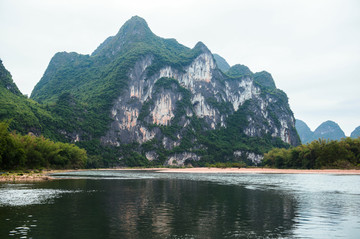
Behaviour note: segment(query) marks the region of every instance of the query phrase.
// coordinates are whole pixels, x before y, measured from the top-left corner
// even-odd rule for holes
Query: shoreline
[[[38,182],[52,180],[56,180],[59,178],[52,177],[51,174],[64,172],[85,171],[89,170],[90,171],[113,170],[118,171],[154,171],[160,173],[197,173],[201,174],[208,173],[222,173],[226,174],[230,173],[241,174],[325,174],[348,175],[360,175],[360,170],[354,169],[284,169],[262,168],[217,168],[198,167],[194,168],[113,168],[91,169],[81,169],[73,170],[75,169],[61,170],[45,170],[41,172],[19,173],[8,173],[0,175],[0,182]]]
[[[99,170],[112,170],[127,171],[131,170],[150,171],[155,171],[161,173],[230,173],[251,174],[256,174],[254,173],[263,174],[337,174],[356,175],[360,175],[360,170],[354,169],[284,169],[262,168],[219,168],[197,167],[195,168],[122,168],[96,169]]]

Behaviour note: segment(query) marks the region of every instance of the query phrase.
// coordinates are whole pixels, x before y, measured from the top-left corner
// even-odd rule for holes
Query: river
[[[360,175],[308,174],[253,174],[211,173],[207,174],[185,173],[160,173],[152,171],[110,171],[89,171],[73,172],[57,175],[57,180],[29,183],[0,183],[0,238],[74,238],[78,239],[85,238],[202,238],[360,238]]]

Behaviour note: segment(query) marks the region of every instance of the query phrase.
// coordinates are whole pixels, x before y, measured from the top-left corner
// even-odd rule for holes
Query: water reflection
[[[104,203],[107,214],[112,214],[110,222],[110,237],[114,238],[119,234],[126,238],[134,237],[139,238],[149,237],[154,238],[158,236],[164,237],[171,235],[179,237],[188,236],[207,238],[222,238],[226,237],[254,235],[258,236],[273,235],[289,236],[293,224],[295,201],[290,197],[274,193],[247,189],[232,185],[225,186],[207,182],[203,182],[179,180],[146,180],[148,181],[113,182],[109,189],[104,191],[108,193]]]

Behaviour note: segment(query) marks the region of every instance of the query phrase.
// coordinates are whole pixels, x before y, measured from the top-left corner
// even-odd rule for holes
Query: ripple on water
[[[6,187],[0,188],[0,206],[25,206],[29,205],[38,204],[51,203],[51,200],[57,198],[63,194],[68,193],[73,193],[78,191],[72,190],[46,189],[34,189],[29,187],[32,185],[20,184],[7,184]]]
[[[22,226],[18,227],[17,227],[9,232],[9,236],[20,236],[20,238],[27,238],[29,231],[30,233],[30,228],[25,225]]]

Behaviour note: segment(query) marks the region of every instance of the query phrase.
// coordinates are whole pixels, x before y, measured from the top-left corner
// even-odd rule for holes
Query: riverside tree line
[[[263,165],[278,168],[314,169],[331,168],[360,168],[360,138],[355,139],[347,137],[340,140],[341,141],[318,139],[320,140],[315,140],[310,143],[287,149],[275,148],[264,155]]]
[[[37,137],[33,135],[21,135],[14,132],[10,133],[8,129],[10,124],[7,122],[0,122],[0,169],[10,170],[17,169],[24,169],[47,168],[57,169],[72,168],[82,168],[86,165],[87,155],[85,150],[80,148],[73,144],[58,142],[54,142],[41,136]]]

